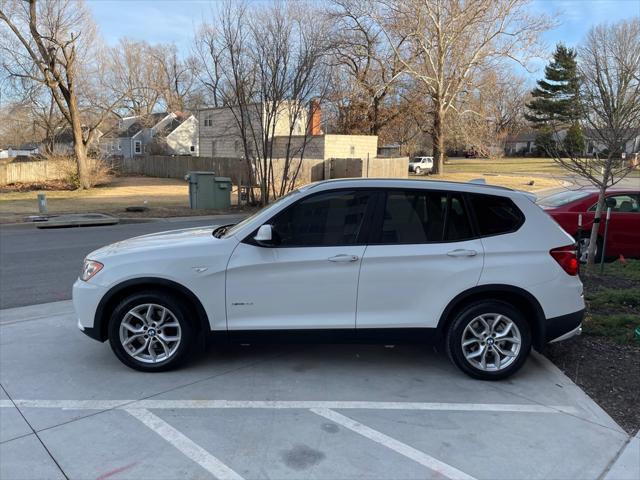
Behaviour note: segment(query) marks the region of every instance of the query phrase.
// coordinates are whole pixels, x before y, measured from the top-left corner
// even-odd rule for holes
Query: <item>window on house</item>
[[[355,146],[350,146],[350,155],[355,155]]]
[[[211,127],[212,125],[212,118],[211,114],[207,114],[204,118],[204,126],[207,127]]]
[[[218,142],[215,140],[214,139],[211,143],[211,153],[212,157],[215,157],[217,155],[218,151]]]
[[[191,145],[190,148],[190,152],[195,152],[195,146]]]
[[[122,148],[121,144],[118,144],[118,148],[117,146],[118,151],[121,151],[122,149]]]
[[[141,141],[134,141],[134,153],[137,154],[141,154],[142,152],[142,146]]]

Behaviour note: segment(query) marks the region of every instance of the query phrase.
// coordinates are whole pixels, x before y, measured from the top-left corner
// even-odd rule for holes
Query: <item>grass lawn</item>
[[[599,266],[595,267],[595,273],[584,273],[583,278],[585,286],[585,299],[588,306],[589,314],[584,323],[584,333],[588,335],[607,337],[621,344],[640,345],[640,340],[635,335],[635,329],[640,327],[640,260],[628,260],[624,262],[616,261],[606,265],[603,275],[599,275]]]
[[[468,182],[474,179],[483,178],[487,184],[502,186],[518,190],[530,191],[534,191],[562,186],[562,181],[558,178],[529,176],[521,174],[519,175],[507,175],[491,173],[481,174],[483,173],[471,173],[467,172],[455,173],[451,172],[445,167],[445,175],[431,176],[424,175],[418,176],[413,175],[409,178],[417,179],[442,181]]]
[[[605,265],[604,275],[599,275],[599,267],[595,267],[595,272],[582,272],[581,277],[584,284],[587,314],[583,324],[583,335],[566,341],[548,345],[544,353],[570,378],[597,402],[630,434],[635,434],[640,427],[640,376],[638,368],[640,364],[640,341],[635,334],[635,329],[640,326],[640,260],[628,260],[623,263],[618,261]]]
[[[475,159],[455,158],[449,159],[445,165],[445,174],[452,173],[486,173],[516,175],[528,174],[566,176],[568,172],[551,159],[545,158],[505,157],[506,158],[486,159]]]
[[[219,212],[204,210],[193,210],[189,209],[188,184],[184,180],[147,177],[116,177],[109,184],[87,190],[46,190],[48,209],[50,214],[92,212],[132,216],[167,217],[175,216],[202,215]],[[20,191],[18,192],[0,193],[0,223],[21,222],[25,216],[38,214],[37,191]],[[143,214],[126,214],[125,207],[145,205],[151,209]]]

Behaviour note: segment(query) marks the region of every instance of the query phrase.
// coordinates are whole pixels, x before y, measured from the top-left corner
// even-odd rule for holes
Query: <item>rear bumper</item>
[[[581,332],[581,325],[586,311],[582,309],[573,313],[552,318],[546,319],[545,338],[545,343],[559,342],[580,334]]]

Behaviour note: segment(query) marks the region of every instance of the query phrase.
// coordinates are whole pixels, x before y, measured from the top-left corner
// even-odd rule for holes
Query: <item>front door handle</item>
[[[342,254],[337,255],[332,257],[329,257],[328,260],[332,262],[353,262],[358,261],[359,257],[355,255]]]
[[[461,249],[457,249],[448,252],[447,255],[453,257],[470,257],[475,256],[477,255],[477,251],[473,250]]]

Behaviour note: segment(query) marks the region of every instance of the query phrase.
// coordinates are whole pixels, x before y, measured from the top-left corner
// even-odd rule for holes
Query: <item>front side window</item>
[[[455,193],[424,191],[391,191],[387,193],[381,232],[379,243],[386,244],[419,244],[470,239],[473,235],[462,197]]]
[[[340,191],[317,194],[306,198],[291,206],[279,214],[270,222],[276,235],[276,245],[283,247],[342,246],[356,244],[362,242],[362,229],[368,203],[371,196],[369,192],[355,191]]]
[[[499,196],[479,194],[470,194],[470,200],[477,220],[479,232],[481,236],[488,236],[512,232],[516,231],[524,222],[524,216],[515,204],[508,198]]]
[[[622,194],[620,195],[612,195],[607,197],[603,211],[605,212],[610,205],[612,212],[627,213],[640,213],[640,208],[637,195]],[[597,202],[588,210],[595,211],[597,206]]]

